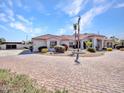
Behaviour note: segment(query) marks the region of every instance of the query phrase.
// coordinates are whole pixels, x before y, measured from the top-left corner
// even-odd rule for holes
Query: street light
[[[79,15],[78,22],[77,24],[74,24],[75,36],[75,41],[77,36],[78,40],[77,38],[78,49],[77,52],[76,55],[77,53],[76,58],[75,62],[77,63],[81,63],[77,60],[79,59],[79,54],[80,42],[80,23],[81,17]],[[76,31],[77,29],[77,33],[76,35]]]

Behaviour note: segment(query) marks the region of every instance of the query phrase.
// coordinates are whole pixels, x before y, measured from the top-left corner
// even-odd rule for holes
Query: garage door
[[[18,47],[15,45],[6,45],[6,49],[16,49]]]

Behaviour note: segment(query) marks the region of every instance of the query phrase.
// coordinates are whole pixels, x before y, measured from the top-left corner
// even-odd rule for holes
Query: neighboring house
[[[58,45],[65,44],[69,47],[71,47],[75,45],[76,47],[78,43],[77,44],[77,40],[75,40],[75,36],[73,35],[63,35],[59,36],[55,35],[47,34],[46,35],[42,35],[37,37],[32,38],[33,47],[33,51],[36,52],[37,52],[39,47],[43,46],[47,46],[47,48],[54,47],[52,46]],[[101,35],[91,34],[80,34],[80,48],[82,49],[86,49],[87,47],[85,43],[85,41],[89,40],[92,41],[92,47],[98,50],[102,50],[102,48],[107,47],[112,47],[113,45],[113,42],[112,45],[112,46],[108,46],[107,44],[112,42],[109,42],[108,42],[105,36]]]
[[[32,45],[30,44],[25,44],[21,42],[2,42],[0,45],[0,49],[4,50],[9,49],[22,49],[26,47],[28,48]]]
[[[104,43],[104,47],[108,47],[115,48],[115,42],[111,39],[105,39]]]

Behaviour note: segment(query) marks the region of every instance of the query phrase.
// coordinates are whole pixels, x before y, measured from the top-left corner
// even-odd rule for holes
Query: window
[[[69,47],[73,47],[73,42],[69,42]]]
[[[18,47],[15,45],[6,45],[6,49],[16,49]]]
[[[50,47],[53,47],[57,45],[57,41],[50,41]]]

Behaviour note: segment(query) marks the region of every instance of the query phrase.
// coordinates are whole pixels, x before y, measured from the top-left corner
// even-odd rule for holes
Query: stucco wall
[[[47,46],[47,42],[43,40],[32,40],[33,44],[33,51],[36,52],[37,52],[39,47],[42,46]]]
[[[61,41],[60,44],[67,44],[65,45],[69,46],[69,41]]]
[[[60,41],[60,44],[66,44],[69,48],[69,42],[73,42],[73,45],[75,45],[75,41],[74,40],[70,40],[68,41]]]
[[[0,49],[5,50],[6,49],[6,45],[5,44],[1,44],[3,45],[0,45]]]
[[[7,49],[6,48],[6,45],[16,45],[16,49],[22,49],[26,46],[22,44],[2,44],[1,46],[0,44],[0,48],[3,50]]]
[[[22,44],[16,44],[18,50],[19,49],[23,49],[24,47],[24,45]]]

